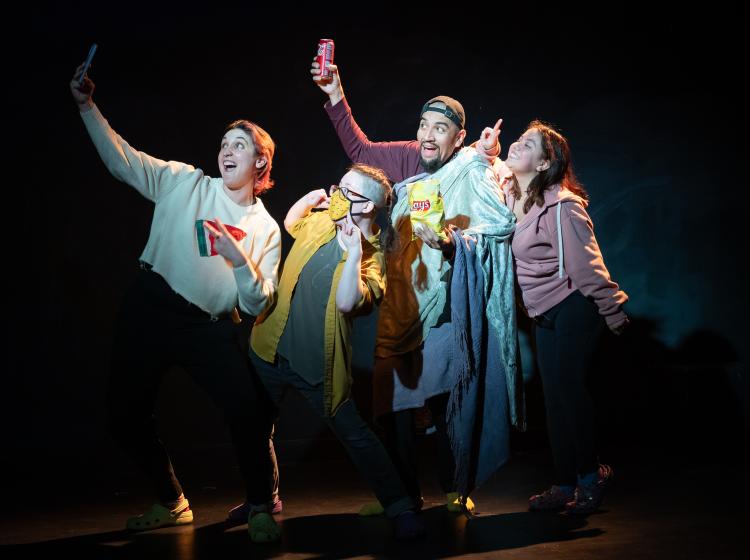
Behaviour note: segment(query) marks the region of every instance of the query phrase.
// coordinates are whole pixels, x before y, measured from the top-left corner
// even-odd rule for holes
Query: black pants
[[[593,404],[586,382],[596,347],[605,327],[605,323],[595,304],[576,291],[556,306],[535,319],[536,353],[544,391],[548,431],[555,467],[555,485],[576,485],[578,474],[587,474],[597,469]]]
[[[278,473],[273,445],[266,430],[259,428],[268,424],[265,420],[273,412],[270,402],[255,376],[247,354],[247,341],[253,317],[243,317],[241,324],[235,324],[230,317],[212,320],[210,316],[174,292],[159,274],[142,269],[125,298],[119,315],[113,350],[111,374],[108,392],[111,434],[154,482],[159,500],[164,502],[176,500],[182,492],[167,452],[157,433],[154,411],[156,397],[166,370],[174,364],[183,367],[198,385],[208,393],[224,415],[229,426],[239,465],[246,483],[248,501],[258,504],[270,501],[269,487],[278,488]]]
[[[251,350],[251,359],[258,375],[274,403],[280,404],[287,389],[293,388],[301,394],[342,443],[355,466],[368,482],[384,508],[386,516],[393,518],[407,510],[413,509],[414,505],[386,451],[381,443],[360,415],[353,400],[349,399],[342,404],[333,417],[325,417],[324,412],[324,394],[323,383],[311,385],[291,367],[287,359],[278,355],[275,363],[267,363]],[[271,430],[272,426],[269,422],[267,430]]]
[[[415,429],[414,410],[408,409],[382,415],[378,420],[384,431],[384,444],[412,500],[417,504],[422,504],[422,496],[418,478],[418,466],[415,437]],[[455,462],[447,433],[446,422],[446,410],[450,394],[445,393],[431,398],[427,400],[436,430],[437,466],[438,478],[442,491],[447,493],[455,490],[454,480]]]

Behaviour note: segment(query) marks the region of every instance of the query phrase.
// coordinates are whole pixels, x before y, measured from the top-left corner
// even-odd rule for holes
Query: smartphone
[[[76,80],[82,85],[84,77],[90,66],[95,53],[97,49],[97,45],[95,42],[91,47],[88,54],[81,72]]]

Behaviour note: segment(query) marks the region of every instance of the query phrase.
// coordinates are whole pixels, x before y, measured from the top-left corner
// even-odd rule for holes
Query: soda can
[[[333,63],[334,57],[334,41],[331,39],[321,39],[318,44],[317,59],[321,72],[320,77],[324,80],[331,80],[331,72],[328,66]]]

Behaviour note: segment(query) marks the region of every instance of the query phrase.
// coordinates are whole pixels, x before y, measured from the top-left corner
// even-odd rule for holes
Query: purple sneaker
[[[554,485],[540,494],[529,497],[529,511],[553,511],[562,510],[570,502],[575,499],[575,489],[572,487],[565,487]]]
[[[248,522],[248,518],[250,511],[250,505],[247,501],[241,504],[236,506],[229,511],[227,517],[227,521],[233,523],[243,524]],[[283,510],[283,502],[277,495],[269,505],[268,503],[268,510],[272,515],[280,514]]]
[[[591,485],[577,485],[575,493],[575,498],[565,506],[565,513],[573,515],[587,515],[595,512],[601,505],[606,490],[613,477],[613,471],[610,466],[601,464],[600,463],[598,471],[598,479]]]

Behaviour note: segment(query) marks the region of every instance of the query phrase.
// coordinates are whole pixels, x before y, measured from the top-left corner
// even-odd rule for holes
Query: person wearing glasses
[[[369,313],[381,300],[385,289],[385,261],[375,219],[377,212],[388,205],[391,194],[390,183],[381,169],[355,163],[328,195],[323,189],[308,192],[289,209],[283,225],[295,242],[285,262],[275,303],[266,314],[258,318],[251,334],[250,356],[262,383],[277,406],[288,388],[295,388],[334,432],[385,508],[386,515],[394,520],[396,538],[413,538],[425,532],[422,523],[414,513],[415,506],[382,444],[359,414],[350,394],[351,380],[351,334],[353,317]],[[250,536],[255,543],[280,539],[280,529],[264,504],[259,504],[250,517]],[[272,425],[269,421],[266,432],[271,435]],[[387,236],[387,228],[382,228],[381,237]]]

